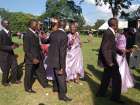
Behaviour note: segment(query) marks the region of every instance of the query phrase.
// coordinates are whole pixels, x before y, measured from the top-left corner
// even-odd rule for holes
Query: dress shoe
[[[66,96],[62,98],[60,98],[58,99],[66,102],[69,101],[72,101],[72,99]]]
[[[107,95],[103,94],[105,95],[101,94],[96,94],[96,97],[107,97]]]
[[[31,89],[27,90],[25,90],[26,92],[31,93],[35,93],[37,92]]]
[[[14,84],[19,84],[23,82],[20,81],[17,81],[13,82],[10,83]]]
[[[10,84],[8,83],[2,83],[3,86],[10,86]]]
[[[112,99],[110,100],[116,103],[124,105],[126,103],[124,101],[117,99]]]

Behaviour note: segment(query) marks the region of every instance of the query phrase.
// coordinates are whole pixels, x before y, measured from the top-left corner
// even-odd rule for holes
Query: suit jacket
[[[49,67],[58,69],[62,68],[65,69],[66,56],[67,44],[67,40],[68,42],[67,36],[65,32],[61,30],[57,30],[57,31],[51,33],[48,41],[50,44],[48,52],[48,56],[47,63]]]
[[[116,64],[116,55],[117,51],[115,41],[115,37],[113,33],[110,29],[107,29],[103,35],[103,40],[102,38],[101,46],[99,51],[98,60],[98,65],[102,67],[107,67],[112,63]]]
[[[136,32],[135,43],[135,44],[139,46],[140,48],[140,29]]]
[[[25,62],[28,64],[32,64],[33,59],[35,58],[41,61],[43,60],[43,56],[42,55],[40,46],[39,41],[39,36],[38,35],[33,33],[32,31],[28,30],[26,34],[24,35],[23,40],[23,46],[25,54]]]
[[[126,38],[126,48],[129,49],[133,48],[133,46],[135,43],[135,35],[134,34],[132,35],[128,35]]]
[[[11,35],[6,33],[4,30],[1,30],[0,33],[0,61],[8,61],[8,59],[9,57],[14,55],[14,53],[12,47],[11,46],[15,43],[12,42]]]

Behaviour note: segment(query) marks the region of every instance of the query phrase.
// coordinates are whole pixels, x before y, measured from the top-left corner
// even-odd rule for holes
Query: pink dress
[[[128,65],[126,60],[126,56],[125,55],[121,55],[117,54],[117,61],[119,66],[119,70],[121,75],[122,83],[122,90],[121,88],[122,93],[127,92],[128,88],[132,88],[134,85],[133,76],[132,78],[131,72]],[[126,48],[126,39],[124,35],[119,34],[116,38],[116,47],[121,50]]]
[[[73,36],[70,32],[70,34],[68,34],[68,46],[66,58],[66,68],[67,80],[72,80],[77,78],[77,73],[81,75],[80,76],[82,79],[84,76],[83,62],[83,58],[81,49],[80,44],[80,36],[78,32],[77,33],[76,32],[77,36],[75,40],[73,40]]]

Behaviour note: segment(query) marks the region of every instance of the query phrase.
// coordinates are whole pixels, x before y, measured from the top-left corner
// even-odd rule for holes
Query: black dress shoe
[[[14,81],[16,82],[11,82],[11,84],[19,84],[23,82],[20,81]]]
[[[35,93],[37,92],[31,89],[27,89],[29,90],[25,90],[26,92],[31,93]]]
[[[123,104],[124,105],[126,103],[124,101],[116,99],[111,99],[111,101],[112,101],[119,104]]]
[[[2,83],[3,86],[10,86],[10,84],[8,83]]]
[[[107,97],[107,95],[103,94],[105,95],[100,94],[96,94],[96,97]]]
[[[66,96],[62,98],[59,98],[59,100],[66,101],[67,102],[68,101],[72,101],[72,99]]]

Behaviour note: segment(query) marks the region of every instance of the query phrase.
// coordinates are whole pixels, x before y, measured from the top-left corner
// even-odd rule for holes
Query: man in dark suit
[[[126,50],[127,48],[126,57],[128,65],[130,64],[130,55],[131,55],[133,48],[135,44],[135,35],[134,28],[130,28],[128,29],[124,29],[124,34],[126,37]],[[132,65],[130,65],[130,66],[131,66]]]
[[[60,100],[67,101],[71,101],[71,99],[66,96],[67,89],[66,82],[66,80],[65,66],[66,58],[67,42],[67,36],[65,32],[61,27],[63,27],[61,23],[58,19],[52,19],[52,28],[54,31],[50,34],[49,41],[50,45],[49,49],[47,62],[49,67],[52,68],[53,68],[54,72],[53,89],[54,92],[58,92],[59,98]]]
[[[105,32],[103,36],[102,42],[101,45],[99,52],[99,58],[98,62],[100,66],[104,67],[104,71],[103,76],[101,81],[101,85],[99,90],[97,94],[97,96],[102,97],[104,97],[106,93],[107,89],[111,79],[112,79],[112,95],[111,100],[116,102],[119,103],[124,103],[120,100],[121,88],[121,76],[120,74],[118,65],[116,59],[116,55],[117,51],[115,41],[115,32],[117,31],[118,27],[118,20],[116,18],[112,18],[110,19],[109,19],[108,23],[109,27]]]
[[[25,91],[31,93],[36,93],[32,88],[33,83],[34,83],[36,78],[37,78],[41,85],[45,88],[48,84],[47,80],[46,79],[46,74],[43,64],[43,57],[41,52],[39,36],[38,35],[36,32],[36,31],[38,27],[38,21],[34,20],[31,20],[29,23],[29,28],[27,32],[24,36],[23,39],[23,43],[25,55],[25,72],[24,83]]]
[[[16,68],[18,67],[17,61],[16,59],[16,55],[15,55],[13,50],[18,47],[18,44],[17,44],[13,42],[12,43],[11,35],[9,29],[9,23],[8,21],[4,19],[5,20],[2,20],[1,24],[3,27],[3,28],[0,32],[0,67],[3,73],[2,76],[2,84],[5,86],[9,86],[9,82],[18,84],[19,83],[21,82],[19,81],[20,79],[18,81],[17,76],[18,72]],[[10,68],[11,70],[11,74],[9,77]]]
[[[136,69],[140,68],[140,26],[137,30],[135,40],[135,45],[137,46],[137,50],[135,52],[135,56],[136,56],[135,60],[134,64],[135,62],[135,65]]]

